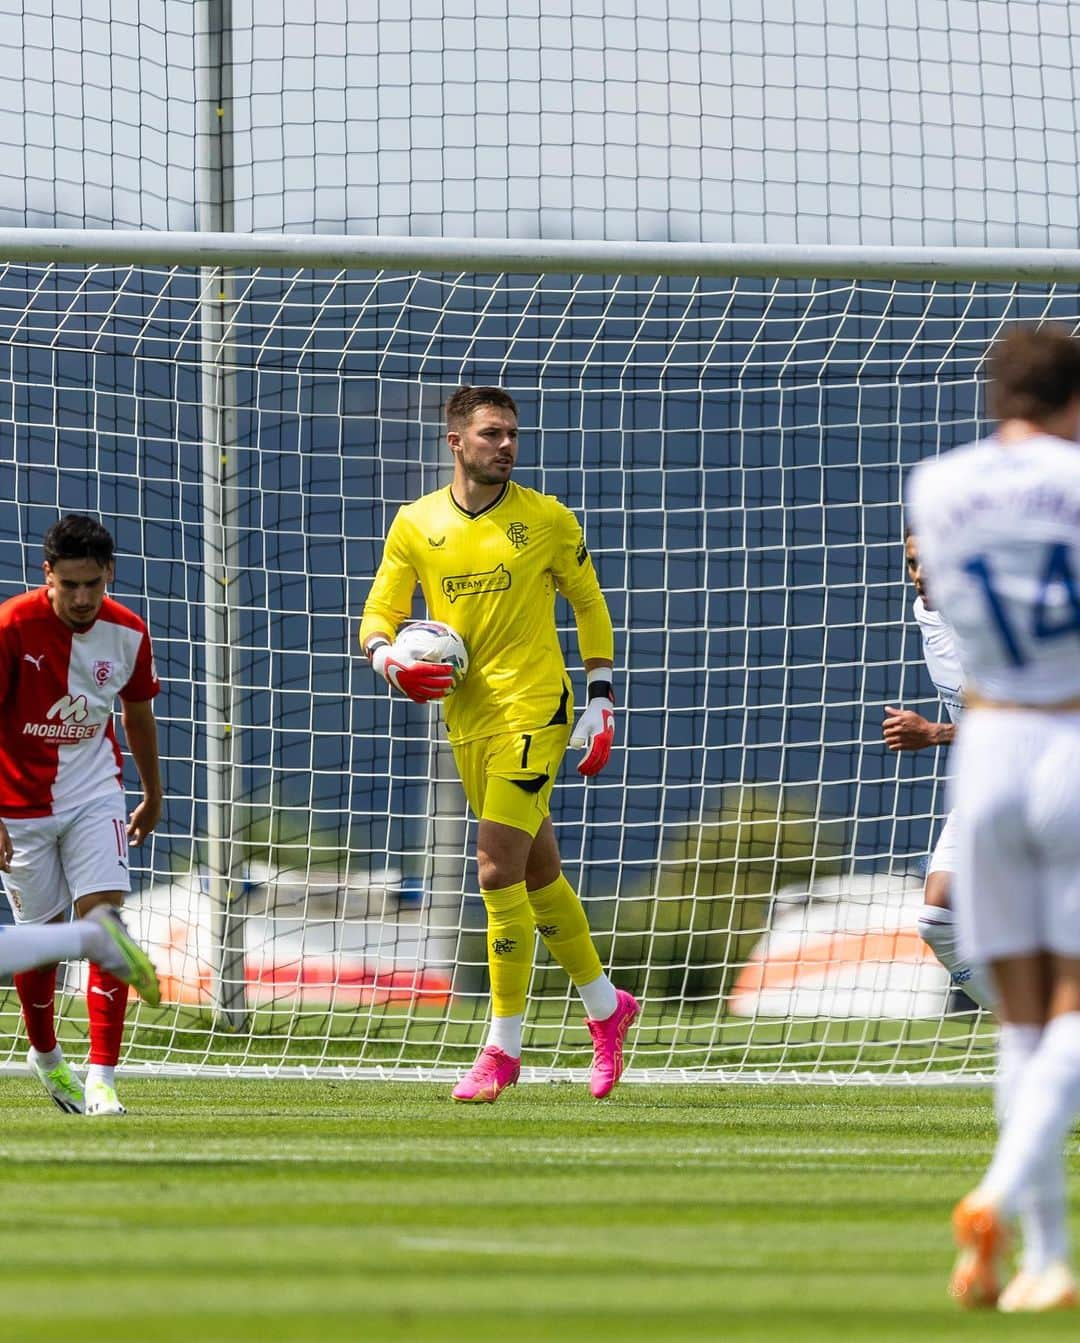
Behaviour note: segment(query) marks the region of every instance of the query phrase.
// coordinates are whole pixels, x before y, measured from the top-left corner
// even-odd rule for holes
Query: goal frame
[[[233,394],[230,390],[230,272],[247,266],[300,271],[383,271],[394,268],[450,274],[602,275],[875,280],[906,282],[1065,285],[1080,283],[1080,250],[817,246],[551,241],[449,238],[392,238],[340,235],[250,235],[218,230],[160,233],[129,230],[0,229],[0,256],[10,263],[119,267],[162,266],[201,271],[203,401],[202,405],[204,522],[207,540],[207,637],[215,652],[207,664],[208,878],[216,910],[214,1012],[219,1029],[241,1031],[247,1018],[242,979],[242,925],[229,911],[238,881],[231,833],[233,800],[229,639],[234,561],[229,541],[231,490],[228,467]],[[350,1076],[449,1076],[446,1067],[423,1070],[399,1064],[392,1071],[375,1065],[350,1070]],[[687,1070],[676,1068],[633,1072],[637,1080],[687,1081]],[[739,1080],[791,1080],[790,1075],[746,1071]],[[311,1070],[285,1065],[274,1070],[279,1075],[304,1075]],[[526,1076],[552,1077],[549,1070],[526,1070]],[[710,1070],[693,1070],[694,1078],[710,1078]],[[837,1080],[827,1071],[808,1080]],[[438,765],[431,786],[438,788]]]
[[[0,256],[10,262],[175,266],[188,268],[257,266],[271,268],[373,270],[396,266],[425,271],[536,274],[550,273],[825,279],[876,279],[905,281],[1067,284],[1080,282],[1080,249],[747,244],[401,237],[330,234],[247,234],[224,231],[167,231],[0,227]]]

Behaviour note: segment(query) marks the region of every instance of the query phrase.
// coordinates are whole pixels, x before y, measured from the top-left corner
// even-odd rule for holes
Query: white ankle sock
[[[599,977],[577,989],[589,1019],[595,1021],[601,1021],[611,1016],[618,1008],[618,1000],[614,986],[606,974],[602,973]]]
[[[115,1087],[115,1067],[96,1064],[91,1064],[87,1066],[86,1077],[86,1083],[100,1082],[110,1087]]]
[[[34,1052],[37,1063],[47,1070],[51,1069],[59,1064],[63,1058],[63,1052],[58,1044],[53,1050],[46,1052],[34,1050]]]
[[[990,979],[982,968],[973,966],[962,958],[958,946],[952,910],[925,904],[919,913],[917,924],[919,934],[930,947],[941,964],[949,971],[954,985],[959,988],[981,1007],[994,1010],[994,993]]]
[[[485,1047],[497,1047],[512,1058],[520,1058],[522,1046],[523,1014],[516,1014],[511,1016],[501,1017],[492,1016]]]

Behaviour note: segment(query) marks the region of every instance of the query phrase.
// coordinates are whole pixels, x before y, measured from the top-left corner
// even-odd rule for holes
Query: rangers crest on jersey
[[[95,660],[92,667],[92,672],[95,683],[102,688],[111,678],[114,669],[113,662],[105,660]]]

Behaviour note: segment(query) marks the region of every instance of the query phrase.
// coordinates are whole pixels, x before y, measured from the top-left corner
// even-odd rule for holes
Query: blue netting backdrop
[[[726,784],[805,787],[823,819],[840,820],[851,865],[911,865],[926,853],[942,802],[930,757],[893,758],[879,744],[883,704],[904,703],[937,715],[909,615],[902,563],[902,478],[905,467],[979,433],[981,363],[986,343],[1009,318],[1076,315],[1076,291],[832,281],[255,273],[237,278],[231,349],[238,371],[231,527],[240,559],[234,651],[236,748],[242,771],[238,795],[252,825],[270,808],[357,868],[423,866],[429,727],[421,714],[381,693],[356,651],[355,628],[386,528],[398,505],[446,479],[440,406],[460,382],[502,384],[519,400],[523,433],[518,480],[557,495],[580,514],[616,624],[622,735],[611,768],[587,788],[569,767],[556,793],[555,814],[567,863],[592,899],[650,879],[671,833],[708,815]],[[114,593],[149,619],[165,689],[158,705],[170,801],[147,862],[158,872],[190,859],[204,832],[204,586],[199,276],[189,271],[9,267],[0,272],[0,596],[38,580],[42,531],[63,511],[93,511],[115,532],[119,554]],[[571,665],[578,666],[569,611],[561,608]]]

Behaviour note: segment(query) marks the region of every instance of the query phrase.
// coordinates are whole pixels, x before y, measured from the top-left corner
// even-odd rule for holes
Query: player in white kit
[[[73,908],[79,918],[102,905],[119,906],[129,888],[129,844],[140,845],[159,821],[162,799],[153,698],[160,690],[145,623],[105,593],[113,574],[113,540],[107,530],[90,517],[70,515],[52,526],[44,538],[45,585],[0,604],[0,852],[10,857],[3,867],[3,884],[18,924],[47,925],[66,922]],[[121,1048],[129,983],[102,961],[91,961],[88,983],[89,1067],[85,1086],[65,1061],[54,1030],[56,963],[22,971],[14,977],[30,1045],[28,1064],[57,1107],[70,1113],[117,1115],[125,1112],[116,1094],[114,1072]],[[143,787],[143,797],[128,819],[125,813],[121,756],[113,724],[113,706],[120,696],[124,732]]]
[[[934,597],[955,632],[966,679],[966,712],[954,753],[953,799],[959,826],[954,899],[962,952],[991,969],[1001,1026],[997,1091],[999,1138],[989,1170],[953,1213],[954,1234],[961,1249],[949,1289],[963,1304],[992,1305],[1006,1311],[1039,1311],[1077,1304],[1077,1289],[1070,1269],[1065,1209],[1064,1142],[1080,1109],[1080,446],[1080,342],[1054,326],[1019,326],[990,352],[991,412],[1000,425],[993,436],[916,467],[909,485],[910,514]],[[998,1277],[1009,1243],[1011,1218],[1024,1212],[1023,1256],[1019,1270],[999,1296]]]
[[[930,602],[925,588],[916,536],[908,529],[905,539],[905,558],[908,575],[916,594],[912,610],[920,629],[927,670],[950,718],[950,723],[933,723],[916,712],[886,705],[882,737],[891,751],[913,751],[952,744],[962,709],[963,675],[951,628]],[[955,869],[956,823],[953,813],[948,814],[931,856],[925,886],[925,903],[916,924],[920,935],[950,974],[953,984],[964,991],[978,1006],[993,1010],[993,993],[985,970],[968,962],[959,952],[951,901],[952,875]]]

